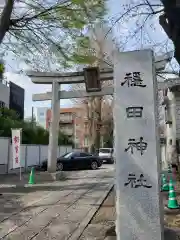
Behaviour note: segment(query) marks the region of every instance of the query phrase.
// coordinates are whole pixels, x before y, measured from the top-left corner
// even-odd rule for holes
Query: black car
[[[98,168],[102,165],[102,160],[97,156],[84,152],[70,152],[68,153],[67,153],[57,159],[57,171],[60,171],[74,169],[90,169],[94,170]],[[43,161],[41,165],[41,169],[46,171],[47,169],[47,159]]]

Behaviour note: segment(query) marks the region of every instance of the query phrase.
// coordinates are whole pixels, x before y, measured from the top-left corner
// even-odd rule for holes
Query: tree
[[[114,37],[121,51],[130,50],[134,50],[145,48],[152,48],[157,55],[157,53],[161,54],[174,49],[176,54],[174,54],[176,61],[172,60],[168,65],[169,70],[175,72],[179,72],[179,64],[180,52],[178,44],[179,42],[180,25],[178,21],[179,17],[180,8],[179,7],[179,1],[157,0],[152,1],[146,0],[128,0],[127,4],[119,3],[119,12],[113,16],[109,21],[111,22],[111,28],[107,31],[106,36],[113,30],[115,33]]]
[[[36,69],[43,66],[47,58],[51,60],[51,65],[55,65],[55,63],[60,63],[64,66],[67,66],[78,58],[76,50],[77,43],[80,44],[84,41],[84,33],[86,32],[86,28],[92,25],[97,19],[101,19],[105,13],[104,0],[94,0],[90,1],[86,0],[51,0],[53,1],[45,0],[42,1],[38,0],[6,0],[0,18],[0,36],[1,52],[10,51],[17,57],[26,62],[33,65]],[[59,71],[59,66],[55,66]],[[83,56],[78,57],[83,59]]]
[[[5,108],[1,108],[0,111],[0,136],[7,137],[11,138],[11,128],[22,128],[22,143],[25,144],[35,144],[48,145],[49,143],[49,132],[41,127],[35,125],[35,124],[32,126],[31,122],[28,122],[20,120],[15,111]],[[58,143],[64,145],[71,145],[73,144],[71,140],[64,134],[60,132],[59,133]]]
[[[113,101],[114,100],[105,98],[102,104],[102,122],[101,135],[103,139],[103,147],[113,148],[113,137],[114,129],[113,114],[113,110],[112,112],[113,106]]]
[[[6,108],[0,108],[0,116],[5,118],[9,118],[13,120],[19,120],[19,117],[17,113],[16,112],[16,111]]]
[[[79,70],[82,70],[82,67],[93,66],[97,66],[101,69],[105,67],[109,67],[112,66],[111,59],[108,59],[107,52],[109,53],[113,49],[113,45],[112,41],[104,41],[105,36],[107,29],[107,22],[103,21],[100,23],[98,22],[93,28],[89,29],[89,32],[87,32],[88,39],[84,45],[80,45],[79,52],[88,58],[84,58],[85,61],[83,63],[79,62]],[[103,96],[99,97],[89,97],[89,98],[74,100],[78,103],[82,103],[86,110],[88,123],[90,143],[90,151],[94,151],[100,148],[101,140],[101,127],[103,126],[102,117],[102,108],[103,110],[102,104],[105,100],[112,99],[111,96]],[[71,88],[76,91],[80,90],[85,89],[84,84],[78,84],[76,85],[72,85]],[[112,81],[107,81],[102,83],[102,86],[112,85]]]
[[[164,30],[169,38],[173,41],[174,45],[175,53],[174,55],[178,63],[180,64],[180,43],[179,45],[180,37],[180,23],[179,19],[180,9],[179,3],[180,5],[180,1],[175,1],[161,0],[162,3],[164,7],[164,13],[160,16],[159,21]]]
[[[161,26],[159,23],[159,16],[163,13],[164,9],[162,3],[158,0],[153,1],[153,3],[150,3],[149,0],[140,0],[142,1],[134,0],[129,0],[127,4],[120,4],[119,9],[120,9],[119,14],[111,18],[111,27],[107,33],[107,37],[112,30],[116,31],[115,38],[119,47],[121,51],[128,50],[140,49],[149,47],[153,48],[156,53],[161,52],[165,52],[173,47],[171,43],[168,39],[166,35],[162,30]]]

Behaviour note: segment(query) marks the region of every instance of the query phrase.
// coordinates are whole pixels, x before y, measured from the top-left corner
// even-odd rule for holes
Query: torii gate
[[[112,86],[101,89],[100,82],[107,80],[113,80],[113,69],[108,69],[101,71],[95,82],[96,86],[91,86],[91,92],[89,92],[88,85],[91,82],[86,81],[84,72],[78,72],[62,74],[42,73],[38,73],[32,72],[28,74],[34,83],[45,84],[52,84],[52,92],[33,95],[33,101],[37,101],[52,100],[52,123],[50,129],[50,135],[48,157],[48,172],[56,172],[57,147],[58,143],[57,139],[58,135],[58,130],[60,99],[108,95],[115,95],[115,109],[114,113],[115,121],[115,153],[116,175],[116,207],[117,217],[116,226],[117,240],[121,240],[133,239],[134,235],[139,239],[162,239],[162,228],[163,228],[160,204],[159,169],[159,150],[157,146],[159,137],[157,132],[157,112],[155,100],[155,90],[157,81],[155,75],[155,71],[162,71],[171,57],[164,57],[154,65],[153,58],[153,54],[151,50],[142,50],[120,54],[117,52],[116,60],[114,69],[115,75],[115,90]],[[60,84],[84,83],[85,82],[87,91],[60,91]],[[149,208],[153,214],[148,215],[148,221],[144,221],[143,213],[149,214]],[[166,87],[165,83],[159,83],[158,88],[162,89]],[[131,80],[136,81],[138,82],[129,84],[129,75]],[[125,228],[130,224],[132,231]],[[146,150],[146,155],[144,160],[143,154]],[[143,78],[141,79],[140,74],[142,70]],[[138,187],[144,187],[139,192]],[[128,84],[123,89],[124,83]],[[123,109],[119,108],[122,103]],[[133,111],[138,108],[138,112]],[[134,80],[131,76],[135,76]],[[122,66],[122,71],[119,67]],[[137,207],[133,204],[137,204]]]
[[[84,73],[83,71],[79,72],[60,73],[44,72],[36,72],[32,71],[27,73],[27,74],[31,79],[33,83],[38,84],[52,84],[52,92],[41,93],[39,94],[34,94],[32,98],[33,101],[42,101],[51,100],[52,112],[52,120],[50,128],[49,140],[48,155],[48,171],[52,173],[52,172],[56,172],[56,162],[57,154],[58,138],[59,116],[59,111],[60,105],[59,103],[60,99],[82,98],[86,97],[97,96],[109,95],[113,95],[114,90],[112,85],[98,90],[88,92],[84,90],[72,91],[60,91],[61,84],[66,84],[85,83]],[[167,53],[167,54],[157,57],[155,63],[157,73],[158,72],[162,71],[165,67],[168,61],[170,61],[172,57],[172,52]],[[100,71],[99,81],[113,81],[113,69],[109,68]],[[164,83],[159,82],[159,89],[165,88]],[[87,89],[87,83],[86,86]]]

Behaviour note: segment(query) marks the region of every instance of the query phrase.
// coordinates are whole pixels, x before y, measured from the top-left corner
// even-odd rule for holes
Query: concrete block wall
[[[35,166],[39,165],[42,161],[48,157],[48,146],[46,145],[23,145],[25,144],[21,145],[21,160],[22,172],[28,170],[30,166]],[[13,164],[12,153],[12,147],[9,138],[1,138],[0,136],[0,174],[12,173],[18,171],[12,169]],[[64,153],[72,151],[72,147],[70,146],[59,146],[57,150],[57,157],[58,157],[64,154]]]

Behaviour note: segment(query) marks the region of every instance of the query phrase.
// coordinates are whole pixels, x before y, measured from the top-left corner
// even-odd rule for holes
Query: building
[[[5,107],[9,108],[10,96],[10,88],[6,85],[1,82],[0,83],[0,108]]]
[[[178,154],[180,154],[180,102],[180,78],[176,78],[178,79],[169,79],[164,82],[163,99],[163,103],[165,111],[165,139],[166,137],[165,146],[165,159],[163,164],[165,169],[166,168],[168,167],[168,164],[177,162],[178,158]],[[174,153],[176,152],[177,154]]]
[[[86,143],[85,140],[85,110],[82,108],[74,107],[76,108],[62,108],[60,109],[59,120],[59,124],[60,130],[70,137],[74,141],[75,145],[75,148],[85,148]],[[46,129],[49,129],[51,121],[51,109],[49,109],[47,110],[46,119]]]
[[[36,112],[36,123],[40,126],[46,129],[46,119],[48,108],[46,107],[37,107]]]
[[[24,105],[25,93],[24,89],[19,86],[16,84],[12,82],[9,82],[10,93],[9,98],[9,108],[15,111],[21,120],[25,119],[24,118]]]
[[[6,107],[15,111],[18,115],[20,119],[24,119],[24,89],[15,84],[11,82],[8,82],[4,80],[2,81],[0,81],[0,107]]]

